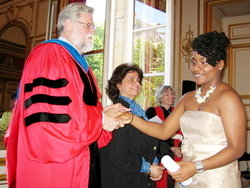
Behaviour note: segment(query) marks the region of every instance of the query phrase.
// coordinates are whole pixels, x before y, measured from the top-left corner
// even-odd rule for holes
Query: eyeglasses
[[[86,23],[78,21],[77,22],[84,25],[89,29],[87,30],[96,30],[96,25],[94,25],[90,23]]]

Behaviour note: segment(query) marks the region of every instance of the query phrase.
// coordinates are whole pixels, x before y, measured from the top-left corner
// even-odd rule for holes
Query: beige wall
[[[229,53],[231,62],[230,60],[227,73],[228,82],[233,86],[243,99],[244,104],[246,108],[248,120],[248,129],[250,129],[250,82],[249,84],[250,78],[250,34],[250,15],[245,15],[247,16],[242,16],[223,19],[222,23],[223,27],[223,31],[228,35],[231,40],[232,48]],[[248,134],[247,151],[250,152],[250,130],[248,130]]]
[[[175,33],[175,41],[174,45],[175,51],[174,58],[175,56],[174,63],[174,88],[176,88],[177,92],[177,98],[180,98],[182,94],[182,81],[185,80],[193,80],[189,70],[189,66],[188,59],[183,56],[183,45],[184,45],[188,44],[186,42],[193,39],[193,38],[199,34],[200,30],[200,22],[199,24],[200,16],[200,5],[197,0],[177,0],[179,1],[175,1],[175,12],[174,21],[175,29],[174,27]]]

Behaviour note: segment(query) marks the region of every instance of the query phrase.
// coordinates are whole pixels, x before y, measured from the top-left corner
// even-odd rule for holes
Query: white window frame
[[[126,33],[123,37],[126,42],[122,44],[123,52],[122,63],[128,62],[132,62],[133,37],[133,34],[136,30],[133,31],[134,7],[134,0],[106,0],[106,14],[105,33],[104,56],[103,79],[103,83],[107,83],[108,80],[111,76],[113,71],[117,65],[115,64],[114,59],[114,51],[116,47],[116,23],[117,19],[123,19],[124,22],[123,27],[124,33]],[[166,43],[165,44],[165,71],[162,73],[156,73],[144,74],[145,77],[154,76],[164,76],[164,84],[173,85],[173,56],[174,50],[173,42],[174,34],[173,30],[174,26],[173,20],[174,12],[174,0],[166,0],[166,24],[165,28],[166,32],[165,39]],[[102,98],[102,102],[104,106],[111,104],[111,102],[106,95],[105,86],[107,84],[103,84],[102,93],[103,93]],[[122,2],[124,6],[123,14],[118,15],[117,4]]]

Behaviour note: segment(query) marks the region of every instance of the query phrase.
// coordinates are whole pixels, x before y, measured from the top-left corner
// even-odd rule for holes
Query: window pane
[[[106,0],[86,0],[86,5],[87,5],[94,8],[94,12],[93,17],[94,22],[97,26],[100,23],[104,23],[105,21],[106,4]]]
[[[166,17],[165,19],[166,13],[166,0],[159,1],[150,0],[152,1],[146,0],[136,0],[135,2],[135,6],[134,25],[134,29],[139,29],[147,27],[150,27],[158,25],[165,25],[166,21]]]
[[[159,85],[164,84],[165,51],[166,18],[166,0],[135,0],[134,11],[133,36],[133,48],[132,52],[133,56],[133,62],[139,65],[142,69],[144,73],[144,77],[143,88],[140,94],[136,100],[145,109],[151,106],[155,106],[156,104],[154,95],[156,89]]]
[[[104,23],[99,23],[97,26],[94,37],[94,50],[96,50],[103,49],[104,47],[104,31],[105,33]]]
[[[103,53],[99,53],[97,54],[89,55],[85,56],[87,61],[88,63],[89,61],[89,65],[93,71],[96,78],[97,79],[99,88],[102,88],[102,80],[103,76],[102,78],[103,72]]]
[[[94,41],[94,51],[86,54],[85,56],[87,61],[97,79],[99,88],[102,88],[103,69],[104,57],[103,51],[104,45],[104,35],[105,31],[104,24],[105,22],[106,0],[87,0],[86,3],[89,6],[93,7],[94,9],[93,19],[95,24],[97,27],[95,32]]]
[[[137,64],[143,69],[144,73],[164,72],[165,52],[165,26],[164,28],[160,28],[147,30],[144,31],[134,32],[133,43],[133,62]]]
[[[151,106],[155,106],[157,103],[155,99],[155,94],[156,88],[160,85],[164,83],[164,77],[162,76],[155,76],[153,77],[145,77],[143,81],[142,89],[139,95],[136,99],[136,100],[142,107],[142,108],[146,110],[147,108]]]

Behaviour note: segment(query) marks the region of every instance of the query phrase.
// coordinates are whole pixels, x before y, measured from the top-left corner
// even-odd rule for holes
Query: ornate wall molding
[[[250,42],[245,44],[238,44],[232,45],[229,47],[228,60],[228,84],[234,88],[238,92],[241,97],[244,96],[244,98],[250,98],[250,89],[249,85],[242,84],[242,83],[246,83],[250,78],[249,73],[249,67],[250,67],[248,59],[249,59],[250,46]]]
[[[191,29],[191,27],[189,24],[189,28],[188,30],[185,34],[185,36],[182,42],[182,54],[184,58],[184,62],[188,63],[188,65],[191,61],[192,56],[192,52],[191,43],[194,38],[194,33]]]
[[[30,32],[32,29],[32,20],[28,21],[24,18],[21,16],[22,10],[23,12],[24,7],[30,7],[28,8],[33,9],[33,4],[34,2],[30,1],[32,2],[29,2],[23,5],[14,5],[8,6],[10,7],[6,10],[2,12],[0,12],[0,15],[4,15],[6,20],[6,23],[11,23],[20,21],[21,22],[25,23],[27,26]]]
[[[20,80],[21,75],[22,71],[23,65],[24,60],[18,57],[9,55],[9,56],[1,54],[0,55],[0,67],[1,65],[0,74],[0,78],[2,79],[9,80],[16,80],[16,81]]]
[[[24,57],[18,54],[23,54],[24,50],[25,47],[20,45],[15,44],[8,42],[10,43],[0,40],[0,45],[2,48],[0,52],[0,79],[11,80],[16,80],[18,81],[20,79],[22,70],[24,65]]]
[[[250,22],[245,22],[247,23],[230,24],[228,25],[229,29],[229,36],[230,40],[245,39],[249,39],[250,37]]]

